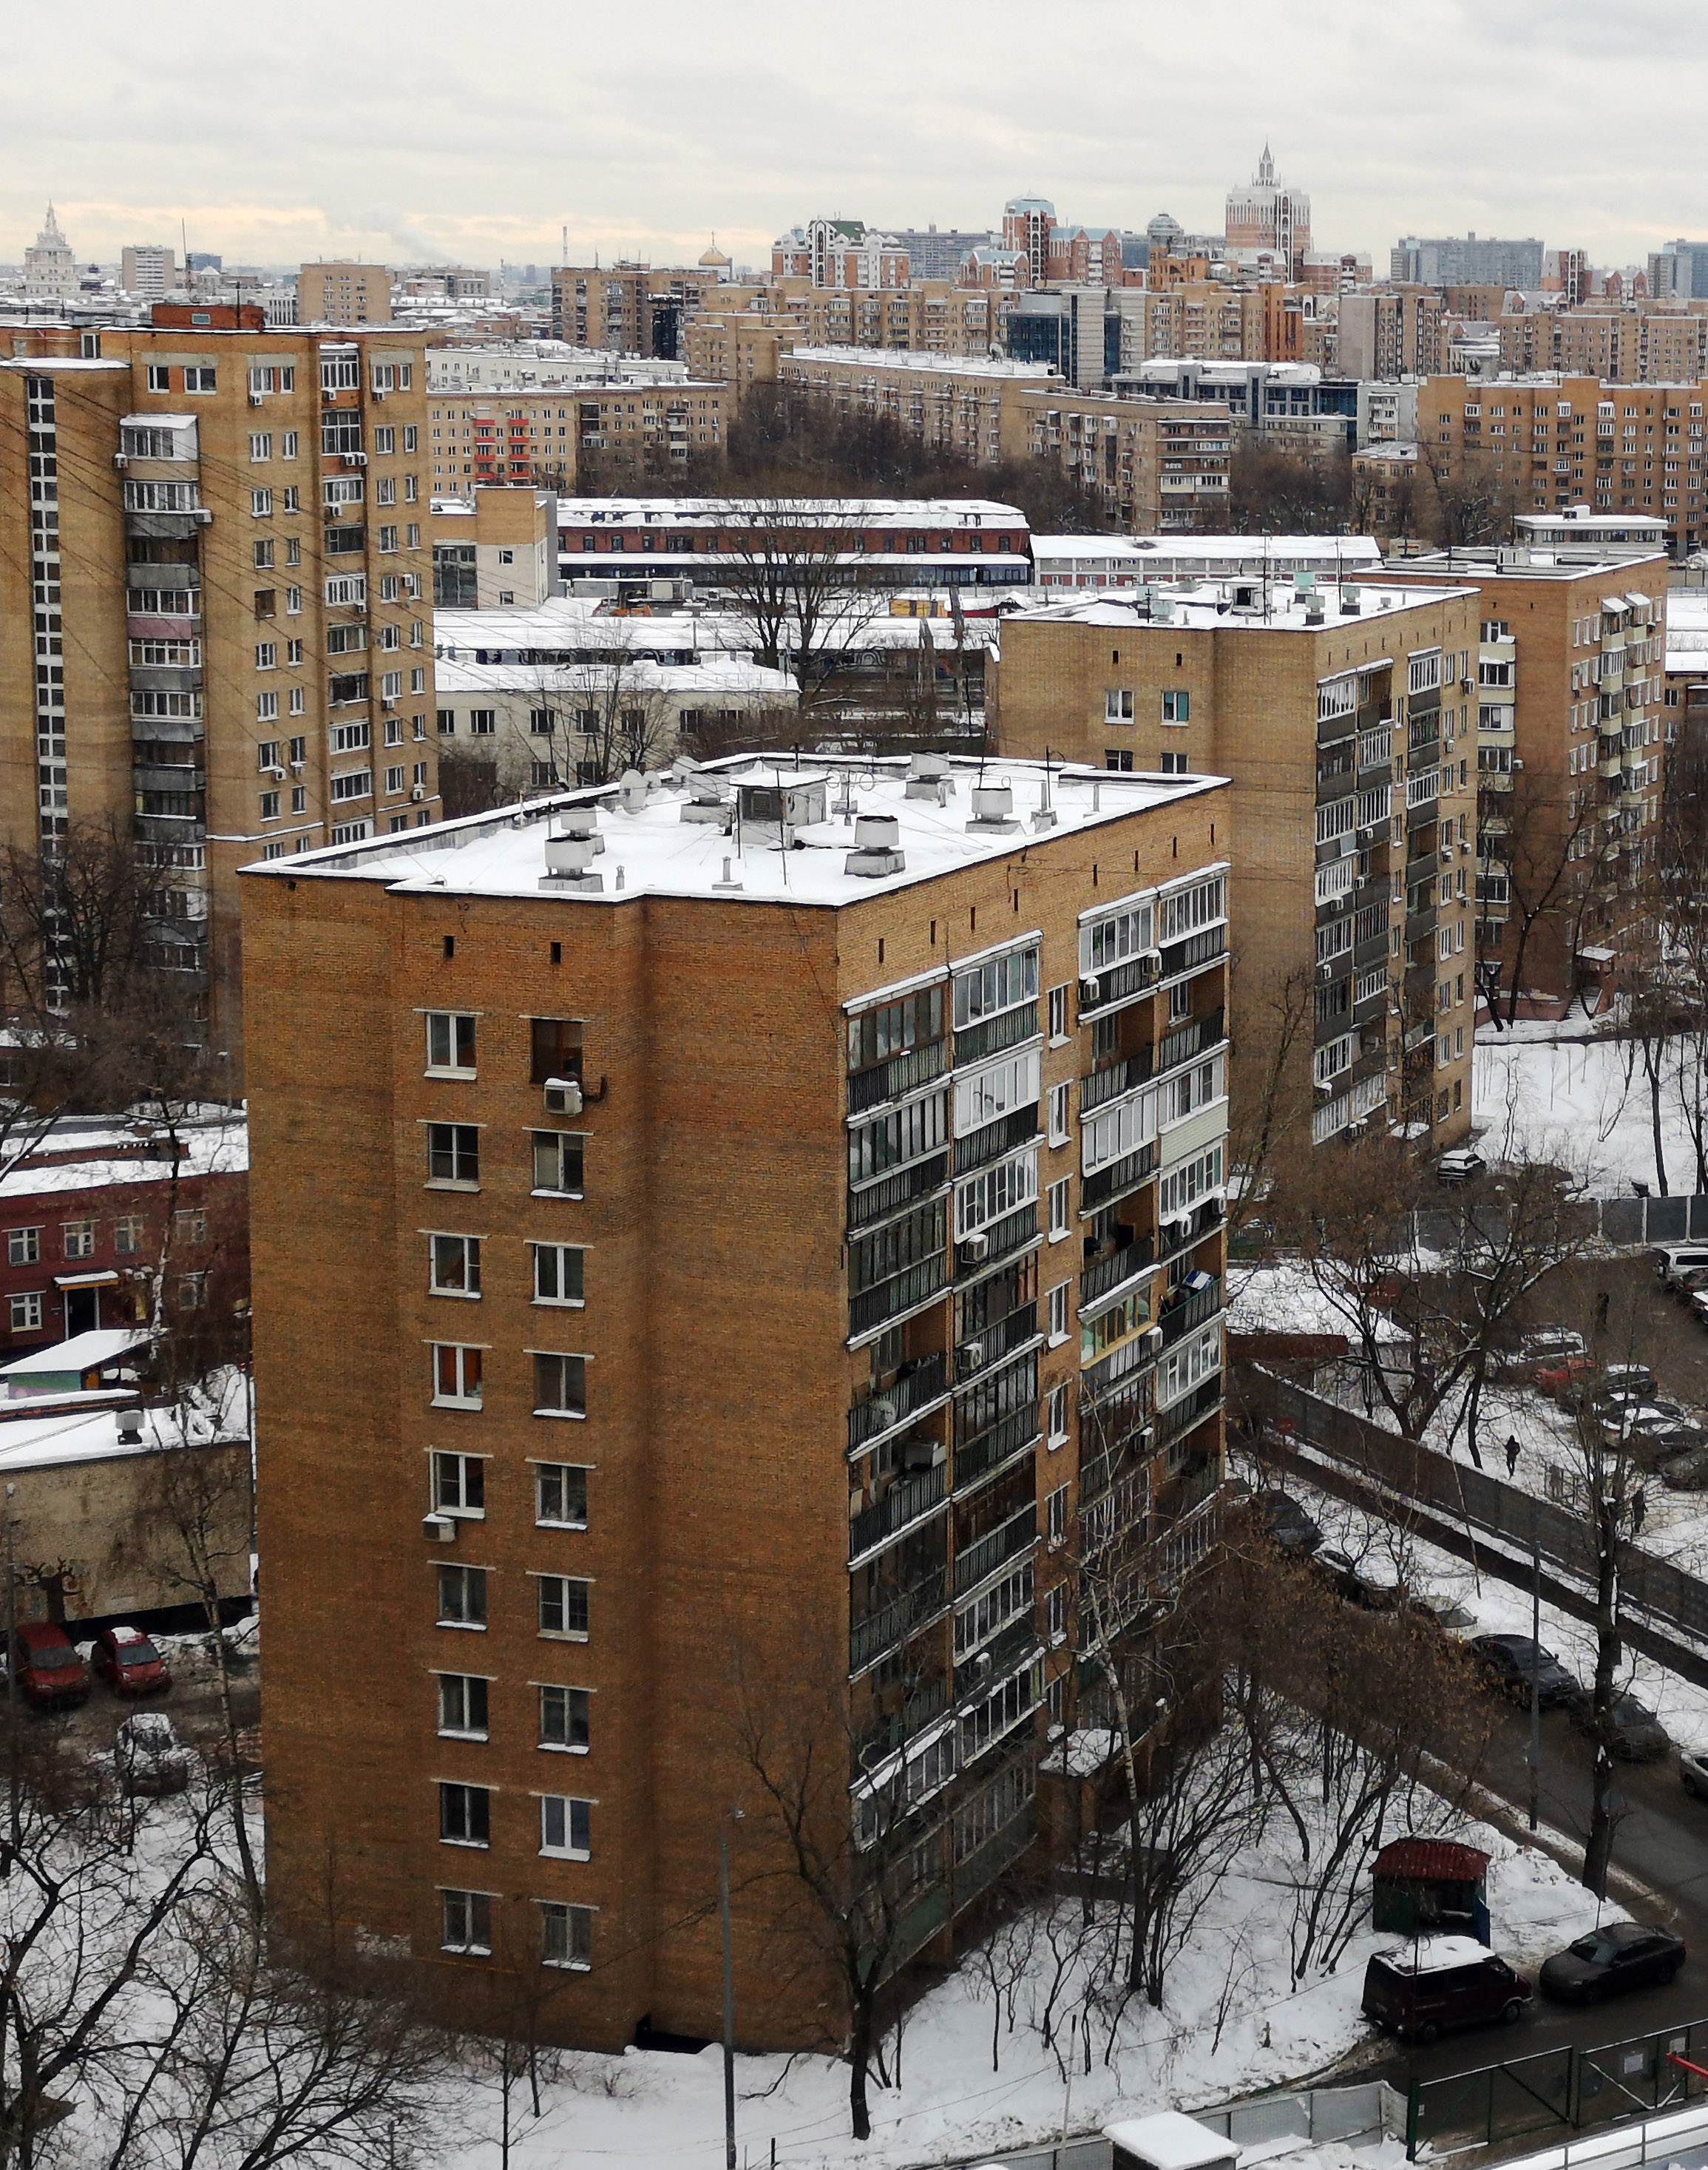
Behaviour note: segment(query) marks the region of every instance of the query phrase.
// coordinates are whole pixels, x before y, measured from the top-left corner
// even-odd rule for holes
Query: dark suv
[[[1529,1703],[1533,1663],[1535,1666],[1538,1702],[1543,1708],[1574,1701],[1582,1692],[1579,1683],[1551,1652],[1535,1645],[1529,1638],[1514,1634],[1496,1634],[1476,1638],[1469,1646],[1478,1667],[1491,1684],[1517,1700]]]
[[[1384,2031],[1428,2043],[1450,2028],[1496,2021],[1515,2023],[1533,1996],[1532,1985],[1500,1958],[1467,1936],[1431,1936],[1374,1955],[1368,1963],[1362,2001],[1364,2013]]]

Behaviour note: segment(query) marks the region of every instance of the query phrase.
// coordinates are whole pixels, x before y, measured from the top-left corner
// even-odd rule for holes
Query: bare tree
[[[766,669],[787,671],[795,679],[803,711],[823,707],[834,699],[840,655],[862,627],[888,610],[885,595],[867,575],[862,562],[864,529],[861,507],[856,502],[752,500],[738,501],[718,578],[727,604],[752,630],[755,660]]]
[[[1241,992],[1233,1025],[1232,1058],[1236,1076],[1226,1151],[1230,1165],[1239,1173],[1238,1189],[1230,1194],[1227,1235],[1232,1243],[1262,1211],[1281,1158],[1307,1136],[1312,1100],[1308,1070],[1315,1004],[1314,973],[1310,965],[1246,973],[1236,959],[1233,970]]]
[[[1545,931],[1562,949],[1570,969],[1593,889],[1617,878],[1618,858],[1615,840],[1603,834],[1589,781],[1569,788],[1538,770],[1486,774],[1481,778],[1478,810],[1479,899],[1477,922],[1479,983],[1496,1025],[1513,1024],[1525,986],[1525,962],[1532,944]]]
[[[1496,470],[1484,454],[1466,452],[1455,460],[1449,449],[1423,441],[1419,443],[1419,482],[1423,489],[1427,518],[1434,538],[1449,549],[1510,540],[1517,507],[1517,486]]]

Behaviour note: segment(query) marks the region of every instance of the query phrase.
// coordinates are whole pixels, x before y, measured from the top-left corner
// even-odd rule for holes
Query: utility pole
[[[15,1486],[8,1482],[5,1487],[5,1530],[7,1644],[6,1687],[8,1718],[8,1805],[9,1811],[8,1870],[21,1852],[21,1788],[20,1784],[18,1687],[17,1612],[13,1504],[15,1497]]]
[[[1540,1553],[1539,1521],[1533,1521],[1532,1546],[1533,1608],[1532,1650],[1530,1672],[1529,1775],[1529,1828],[1533,1833],[1538,1831],[1540,1743]]]
[[[736,2170],[735,2100],[734,2054],[734,2006],[729,1889],[729,1844],[727,1820],[720,1833],[719,1861],[723,1980],[723,2060],[725,2139],[725,2170]]]

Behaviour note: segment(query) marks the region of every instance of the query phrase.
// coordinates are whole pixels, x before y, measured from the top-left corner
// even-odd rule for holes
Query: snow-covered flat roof
[[[796,345],[788,355],[779,356],[779,367],[798,363],[859,366],[873,371],[899,371],[964,376],[1004,382],[1022,381],[1047,388],[1073,389],[1052,366],[1011,360],[951,356],[926,350],[867,349],[864,347],[828,345],[814,346]]]
[[[31,1351],[0,1367],[0,1379],[19,1381],[38,1376],[90,1370],[111,1362],[134,1350],[147,1348],[152,1337],[148,1330],[130,1328],[89,1331]]]
[[[806,498],[559,498],[557,504],[559,526],[584,526],[623,528],[732,529],[755,523],[787,527],[790,523],[912,527],[995,525],[1024,529],[1028,525],[1023,510],[1004,502],[971,497],[903,499],[877,497]]]
[[[435,665],[435,686],[440,696],[525,692],[534,695],[589,693],[600,684],[600,672],[617,672],[624,692],[643,693],[767,694],[793,702],[798,692],[795,679],[787,672],[761,665],[743,655],[718,653],[685,665],[663,665],[649,660],[616,656],[610,662],[580,665],[557,663],[549,665],[483,664],[441,660]]]
[[[166,1181],[173,1172],[168,1140],[161,1133],[145,1141],[122,1125],[107,1125],[68,1136],[56,1130],[41,1141],[35,1150],[0,1169],[0,1200],[10,1200],[125,1184]],[[179,1178],[246,1173],[248,1164],[248,1126],[241,1120],[184,1126],[179,1133]]]
[[[838,908],[1077,832],[1092,831],[1138,811],[1182,803],[1223,787],[1222,778],[1123,774],[1033,762],[945,758],[945,793],[908,797],[908,762],[828,755],[802,764],[737,757],[697,770],[690,763],[635,781],[625,804],[616,787],[558,794],[512,810],[251,866],[250,874],[375,879],[406,894],[536,897],[557,906],[616,905],[648,895]],[[600,887],[547,886],[547,840],[558,815],[572,809],[591,810],[600,848],[587,863]],[[732,805],[739,788],[794,793],[819,778],[825,819],[802,818],[785,849],[782,821],[773,811],[727,834],[718,802]],[[889,816],[902,864],[873,876],[850,870],[851,858],[868,842],[856,828],[860,816]],[[979,826],[972,794],[979,783],[1008,788],[1012,810],[1006,818]],[[1034,826],[1046,793],[1054,821]],[[697,799],[713,818],[684,818]]]
[[[1241,2152],[1239,2146],[1227,2137],[1179,2111],[1166,2110],[1104,2125],[1102,2135],[1118,2149],[1157,2170],[1202,2170],[1202,2165],[1236,2161]]]
[[[1079,624],[1129,629],[1150,621],[1188,630],[1284,630],[1319,633],[1344,629],[1357,622],[1430,607],[1476,591],[1454,585],[1398,588],[1368,576],[1340,583],[1319,577],[1315,587],[1300,593],[1291,581],[1268,583],[1267,601],[1258,591],[1262,584],[1243,580],[1236,585],[1254,598],[1238,605],[1233,581],[1202,581],[1194,585],[1172,585],[1152,596],[1140,591],[1105,589],[1069,601],[1046,603],[1014,613],[1008,623]],[[1357,588],[1358,612],[1342,614],[1342,591]],[[1321,616],[1312,616],[1312,605],[1321,607]]]
[[[1369,537],[1184,535],[1118,536],[1033,534],[1031,542],[1033,558],[1040,569],[1060,561],[1131,564],[1140,575],[1160,563],[1170,563],[1213,575],[1222,569],[1268,566],[1289,571],[1296,565],[1354,568],[1379,565],[1382,554],[1380,543]]]

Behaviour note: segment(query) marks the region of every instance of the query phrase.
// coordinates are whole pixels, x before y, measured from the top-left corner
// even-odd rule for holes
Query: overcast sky
[[[1208,8],[1144,0],[875,0],[831,8],[819,0],[645,0],[639,6],[581,0],[68,0],[9,11],[0,87],[0,261],[19,262],[51,195],[80,258],[112,259],[125,241],[188,241],[232,260],[289,264],[320,255],[551,263],[567,223],[571,260],[638,254],[659,263],[696,257],[712,232],[738,261],[761,262],[775,232],[821,211],[884,225],[996,226],[1006,195],[1043,193],[1064,219],[1137,227],[1166,208],[1191,229],[1220,228],[1227,186],[1247,180],[1267,136],[1283,177],[1311,193],[1315,245],[1386,251],[1401,232],[1532,234],[1620,265],[1675,236],[1708,237],[1707,41],[1702,0],[1224,0]]]

